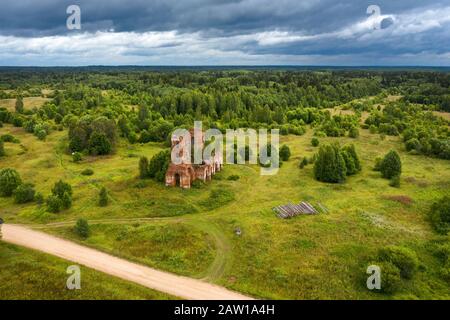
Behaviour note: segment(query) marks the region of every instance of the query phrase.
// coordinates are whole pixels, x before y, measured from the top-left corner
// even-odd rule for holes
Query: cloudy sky
[[[0,0],[0,66],[40,65],[267,65],[417,65],[450,66],[450,0],[216,0],[39,0]],[[68,5],[78,5],[81,10],[81,30],[68,30],[66,23],[69,16],[66,12]]]

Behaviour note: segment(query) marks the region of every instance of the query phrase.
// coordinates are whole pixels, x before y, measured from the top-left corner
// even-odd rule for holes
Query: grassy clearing
[[[180,222],[169,222],[160,221],[150,224],[146,223],[122,224],[98,224],[91,227],[91,236],[86,240],[79,239],[71,227],[49,229],[45,230],[81,243],[133,261],[179,274],[196,277],[202,277],[214,259],[215,245],[213,239],[205,232],[191,225]]]
[[[42,106],[46,102],[52,100],[48,98],[38,97],[26,97],[24,98],[23,99],[24,105],[24,109],[26,110],[30,110],[34,108],[38,108]],[[15,111],[15,107],[16,99],[0,99],[0,107],[5,107],[8,111],[13,112]]]
[[[174,297],[121,280],[90,269],[85,267],[81,267],[81,290],[67,290],[66,285],[68,275],[65,270],[73,263],[20,247],[0,242],[0,300],[13,299],[31,299],[36,300],[58,299],[62,300],[85,299],[144,299],[149,300],[174,299]]]
[[[64,153],[66,132],[53,132],[44,143],[20,129],[5,126],[0,133],[11,133],[18,137],[27,152],[21,153],[20,145],[4,144],[8,156],[0,161],[0,167],[12,167],[17,169],[25,181],[35,183],[37,190],[47,195],[55,181],[61,178],[71,183],[74,188],[73,208],[59,214],[52,214],[34,204],[14,205],[11,199],[0,198],[0,215],[9,222],[42,223],[72,220],[83,217],[89,220],[122,218],[171,217],[174,221],[180,218],[193,229],[176,223],[157,222],[139,226],[136,234],[132,233],[133,225],[93,226],[93,236],[85,242],[106,251],[121,252],[131,259],[179,273],[200,276],[230,288],[264,298],[324,299],[449,298],[448,284],[439,278],[437,262],[425,248],[434,235],[426,218],[432,202],[450,191],[450,162],[407,153],[399,137],[387,137],[383,140],[364,129],[358,139],[340,138],[320,138],[320,144],[329,142],[354,143],[362,161],[363,171],[343,184],[333,185],[314,181],[311,164],[300,170],[297,165],[304,156],[311,157],[318,149],[311,146],[312,129],[303,136],[284,136],[281,141],[290,147],[292,156],[275,176],[259,176],[259,166],[239,165],[228,165],[206,185],[188,190],[167,188],[148,179],[142,188],[137,187],[137,164],[140,155],[150,157],[163,148],[158,143],[130,146],[122,141],[114,155],[106,157],[90,157],[78,164],[73,163],[70,156]],[[380,247],[393,244],[406,246],[416,250],[422,266],[414,280],[404,282],[400,291],[392,296],[369,292],[365,287],[365,269]],[[372,171],[376,157],[384,155],[390,149],[398,150],[404,163],[400,189],[389,187],[389,181],[381,178],[379,173]],[[324,204],[331,213],[285,220],[278,219],[270,208],[277,205],[304,200]],[[111,197],[111,204],[103,209],[97,206],[97,197],[100,186],[106,186]],[[87,177],[80,174],[85,168],[93,168],[94,175]],[[74,234],[67,228],[60,231],[63,236],[73,238]],[[165,233],[176,235],[170,240],[157,240]],[[230,182],[226,177],[239,174],[240,180]],[[234,234],[235,227],[241,227],[243,234],[239,237]],[[116,239],[121,232],[128,235],[121,242]]]

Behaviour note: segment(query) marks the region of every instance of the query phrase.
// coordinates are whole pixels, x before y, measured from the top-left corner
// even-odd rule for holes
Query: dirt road
[[[163,292],[185,299],[196,300],[204,299],[207,300],[234,300],[253,299],[251,298],[215,285],[202,281],[172,274],[147,267],[121,259],[87,247],[18,225],[10,225],[6,224],[2,226],[3,241],[26,247],[47,253],[108,274]]]

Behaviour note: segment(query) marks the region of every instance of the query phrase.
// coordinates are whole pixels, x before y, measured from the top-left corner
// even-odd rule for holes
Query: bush
[[[166,173],[171,160],[171,155],[170,150],[163,150],[151,158],[148,168],[148,175],[149,177],[154,179],[159,182],[164,182]]]
[[[430,217],[432,224],[437,232],[443,234],[447,234],[450,230],[450,196],[446,196],[441,199],[433,204],[431,208],[431,212]]]
[[[99,206],[104,207],[108,205],[108,195],[107,191],[105,187],[102,187],[99,194]]]
[[[402,166],[400,158],[400,157],[396,151],[392,150],[383,158],[383,159],[380,165],[380,170],[382,174],[383,178],[390,179],[396,176],[401,176]]]
[[[300,163],[299,166],[300,169],[303,169],[307,164],[308,166],[308,158],[306,157],[304,157]]]
[[[286,145],[282,145],[279,152],[279,155],[282,161],[288,161],[291,155],[290,148]]]
[[[90,233],[90,228],[87,220],[81,218],[77,220],[77,221],[74,229],[76,234],[82,238],[86,239],[87,238],[89,237]]]
[[[232,175],[228,176],[227,180],[234,181],[236,181],[240,179],[240,176],[238,175]]]
[[[397,175],[397,176],[392,177],[390,180],[389,185],[392,187],[399,188],[400,186],[400,176]]]
[[[148,169],[149,164],[148,163],[148,158],[144,157],[141,157],[139,161],[139,177],[142,179],[146,178],[149,176]]]
[[[38,192],[34,194],[36,195],[35,196],[34,199],[38,205],[40,205],[44,203],[44,198],[42,194],[43,193]]]
[[[346,176],[347,172],[346,165],[343,157],[339,149],[339,145],[325,145],[320,148],[314,167],[314,176],[318,181],[334,183],[340,183],[345,181]]]
[[[405,146],[407,151],[413,151],[411,150],[420,151],[421,147],[421,145],[418,139],[414,138],[410,139],[411,140],[406,141]]]
[[[60,212],[63,206],[62,203],[61,199],[59,197],[52,195],[50,195],[47,199],[46,201],[47,205],[47,209],[49,212],[56,213]]]
[[[375,164],[373,170],[374,171],[379,171],[377,172],[381,171],[381,164],[383,159],[379,157],[378,157],[376,158],[375,159]]]
[[[20,143],[20,140],[14,137],[13,135],[9,134],[5,134],[1,136],[0,140],[4,142],[15,143]]]
[[[13,193],[15,202],[20,204],[24,203],[31,202],[35,199],[35,193],[34,186],[31,184],[26,183],[28,184],[22,184],[20,185],[15,189]]]
[[[400,270],[401,277],[407,279],[411,279],[416,271],[418,267],[419,263],[417,256],[415,252],[407,248],[396,246],[388,246],[380,250],[378,256],[381,261],[392,263],[394,265]]]
[[[399,268],[393,264],[389,262],[383,262],[375,264],[380,267],[381,285],[381,292],[388,294],[395,293],[399,289],[401,282],[401,277]]]
[[[95,173],[94,172],[92,169],[88,168],[84,169],[81,173],[82,175],[87,176],[91,176]]]
[[[70,197],[72,194],[72,190],[71,185],[61,180],[57,181],[52,189],[52,194],[60,198],[62,198],[65,193],[67,193]]]
[[[0,196],[8,197],[12,195],[14,191],[22,182],[22,181],[19,174],[16,170],[8,168],[7,168],[0,170]]]
[[[311,139],[311,145],[315,147],[319,146],[320,142],[318,138],[314,137]]]
[[[349,131],[349,137],[354,138],[358,138],[359,136],[359,131],[357,127],[351,127]]]
[[[73,162],[77,163],[81,161],[82,161],[82,154],[79,152],[73,152],[72,155]]]
[[[5,156],[6,154],[4,148],[4,143],[1,139],[0,142],[0,157]]]

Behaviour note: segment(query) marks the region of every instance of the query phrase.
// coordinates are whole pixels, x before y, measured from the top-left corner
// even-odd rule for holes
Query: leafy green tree
[[[154,179],[159,182],[163,182],[165,179],[165,175],[166,173],[171,160],[171,155],[170,150],[163,150],[151,158],[148,168],[148,175],[149,177]]]
[[[318,181],[334,183],[340,183],[346,180],[346,166],[345,161],[341,153],[338,145],[323,145],[319,150],[318,156],[314,166],[314,173],[315,177]]]
[[[61,211],[63,206],[62,201],[60,198],[54,195],[49,195],[46,201],[47,205],[47,209],[48,211],[53,213],[57,213]]]
[[[15,169],[6,168],[1,170],[0,171],[0,196],[8,197],[12,195],[15,189],[21,184],[22,184],[22,181],[19,174]]]
[[[89,140],[89,152],[94,155],[106,155],[112,152],[112,147],[111,143],[107,137],[105,133],[99,132],[94,132],[91,136]]]
[[[67,183],[62,180],[57,181],[52,189],[52,194],[60,198],[62,198],[64,194],[65,193],[66,193],[71,196],[73,192],[71,187],[70,184]]]
[[[19,185],[13,192],[15,202],[20,204],[30,202],[34,201],[35,195],[34,185],[27,183]]]
[[[431,208],[431,214],[430,216],[432,224],[437,232],[443,234],[447,234],[450,230],[450,196],[445,196],[438,201],[433,204]]]
[[[390,150],[383,159],[380,166],[380,170],[383,177],[387,179],[390,179],[396,176],[401,176],[402,166],[401,160],[399,154],[394,150]]]
[[[291,153],[290,148],[286,145],[282,145],[279,152],[279,155],[282,161],[288,161],[291,155]]]
[[[108,205],[108,195],[107,191],[105,187],[102,187],[99,193],[99,206],[104,207]]]
[[[87,220],[82,218],[79,218],[76,223],[75,228],[74,228],[77,235],[85,239],[89,237],[90,233],[90,228]]]
[[[347,171],[347,175],[353,175],[361,171],[362,167],[357,153],[354,145],[352,144],[350,145],[344,146],[341,151],[343,156],[346,163]]]
[[[142,179],[149,177],[149,171],[148,173],[149,167],[149,165],[148,158],[143,156],[143,157],[140,158],[139,163],[139,177]]]

